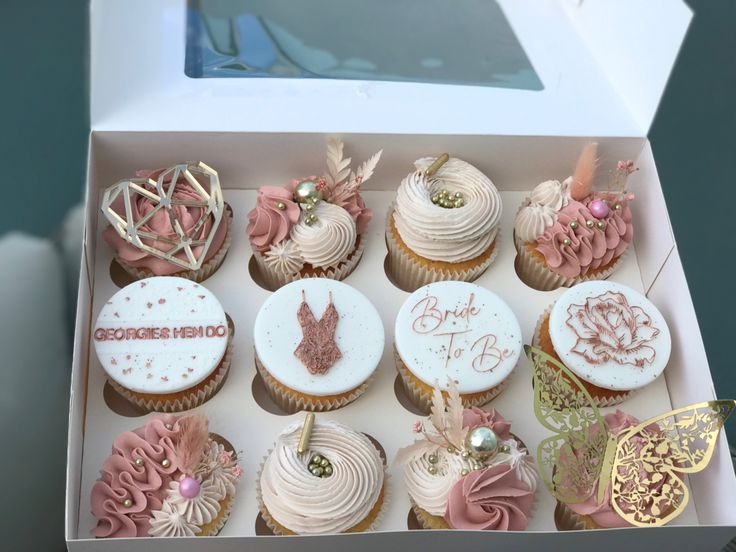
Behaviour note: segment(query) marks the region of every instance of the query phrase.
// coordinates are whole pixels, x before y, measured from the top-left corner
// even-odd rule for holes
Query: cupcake
[[[633,527],[614,509],[611,499],[610,480],[604,493],[603,500],[598,502],[598,481],[592,495],[583,502],[566,504],[558,499],[555,511],[555,522],[558,530],[572,530]],[[617,409],[615,413],[605,415],[605,423],[610,434],[616,435],[638,424],[639,420]],[[588,429],[590,434],[595,435],[598,431],[598,426],[595,424]],[[580,454],[579,450],[574,452]]]
[[[135,282],[118,291],[101,309],[92,333],[95,351],[112,387],[132,403],[148,411],[173,412],[194,408],[212,397],[224,382],[229,369],[232,349],[233,326],[216,297],[202,285],[177,277],[155,277]]]
[[[498,232],[502,209],[500,195],[490,179],[469,163],[456,158],[449,158],[446,154],[438,158],[423,158],[415,162],[416,171],[408,175],[400,184],[395,202],[390,209],[387,219],[386,242],[388,250],[387,269],[395,284],[402,289],[410,292],[429,283],[448,280],[473,281],[485,271],[496,256],[498,248]]]
[[[633,391],[649,384],[661,375],[669,359],[671,348],[671,339],[668,327],[662,315],[650,301],[632,289],[617,283],[604,281],[589,281],[577,285],[567,290],[540,318],[534,335],[533,344],[564,365],[577,376],[598,406],[611,406],[623,402]]]
[[[384,331],[380,316],[368,299],[355,289],[344,283],[322,278],[309,278],[290,283],[277,290],[265,301],[256,317],[254,328],[255,362],[259,372],[271,397],[282,410],[291,413],[301,410],[322,411],[339,408],[355,400],[364,393],[383,353]]]
[[[384,461],[375,444],[365,435],[335,421],[318,421],[313,423],[307,443],[300,448],[300,443],[303,439],[305,422],[298,422],[288,427],[277,439],[273,449],[265,459],[257,483],[257,497],[262,517],[273,532],[280,535],[305,535],[369,532],[379,524],[382,510],[387,498],[387,486]]]
[[[343,158],[343,143],[334,139],[327,143],[327,171],[324,177],[311,177],[294,180],[284,187],[264,186],[259,189],[256,206],[248,215],[249,222],[247,232],[253,251],[258,276],[264,286],[272,291],[290,282],[309,277],[321,277],[339,280],[345,279],[356,267],[361,258],[365,244],[365,234],[373,212],[367,207],[360,193],[360,186],[371,177],[382,153],[376,153],[354,171],[350,170],[351,158]]]
[[[540,183],[524,201],[516,217],[514,228],[514,237],[517,254],[515,266],[519,277],[529,286],[542,291],[547,291],[589,280],[605,279],[616,269],[633,239],[633,225],[629,202],[635,197],[625,190],[628,175],[636,170],[632,161],[619,162],[608,191],[596,192],[592,187],[597,159],[597,144],[588,144],[583,152],[573,175],[562,182],[551,180]]]
[[[151,418],[140,428],[123,433],[114,440],[111,454],[102,465],[99,478],[93,486],[91,494],[91,513],[98,521],[91,535],[101,538],[212,536],[218,534],[228,518],[242,470],[238,465],[233,447],[220,436],[209,432],[207,420],[197,415],[176,416],[164,415]]]
[[[463,408],[461,398],[451,381],[446,401],[440,388],[434,390],[431,416],[425,421],[417,421],[412,429],[420,436],[414,443],[398,452],[395,463],[402,466],[405,482],[416,518],[425,529],[445,529],[519,531],[527,529],[539,478],[535,464],[526,447],[510,430],[512,425],[494,410],[487,412],[476,407]]]
[[[445,393],[448,389],[448,376],[455,382],[465,407],[484,405],[501,392],[516,365],[522,350],[522,335],[518,321],[509,306],[495,294],[475,284],[465,282],[447,281],[433,283],[420,288],[410,295],[400,309],[395,322],[395,361],[405,390],[412,401],[425,412],[429,412],[434,387],[440,387]]]
[[[137,171],[136,178],[120,181],[106,190],[103,197],[102,212],[111,224],[103,231],[103,238],[114,249],[116,262],[135,280],[156,276],[176,276],[200,282],[212,275],[222,264],[231,243],[232,209],[224,202],[217,172],[203,163],[177,164],[167,169]]]

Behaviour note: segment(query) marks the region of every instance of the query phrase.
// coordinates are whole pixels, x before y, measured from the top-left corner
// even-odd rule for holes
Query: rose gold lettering
[[[463,334],[470,332],[472,330],[466,330],[458,332],[451,332],[435,334],[438,337],[449,336],[449,342],[447,346],[445,358],[445,362],[444,367],[447,368],[452,357],[459,358],[462,354],[463,349],[459,347],[460,352],[460,356],[456,356],[456,351],[454,348],[454,339],[456,335]]]
[[[102,328],[97,328],[94,333],[94,339],[97,341],[105,341],[106,339],[106,330]]]
[[[430,333],[440,327],[443,322],[443,317],[441,312],[436,308],[438,300],[433,296],[428,296],[415,304],[411,311],[413,313],[418,307],[422,309],[421,314],[412,322],[412,328],[416,333],[423,334]]]
[[[479,344],[480,346],[480,353],[473,358],[471,362],[472,368],[478,372],[489,372],[494,370],[503,360],[511,355],[511,351],[507,349],[502,350],[496,347],[497,341],[497,337],[493,334],[487,334],[477,339],[472,345],[470,350],[474,351]]]

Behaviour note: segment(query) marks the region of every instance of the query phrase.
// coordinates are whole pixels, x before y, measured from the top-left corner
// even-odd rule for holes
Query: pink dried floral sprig
[[[423,422],[420,420],[416,420],[418,421],[415,421],[412,427],[412,431],[415,433],[421,433],[423,430]]]

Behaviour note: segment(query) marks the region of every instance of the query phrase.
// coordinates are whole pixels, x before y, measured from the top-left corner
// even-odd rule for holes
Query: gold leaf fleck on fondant
[[[157,303],[162,305],[166,303],[166,300],[164,298],[160,298]]]
[[[147,304],[147,308],[151,309],[153,305],[151,302],[148,302]]]
[[[117,361],[114,357],[112,358],[111,359],[111,365],[117,365]]]

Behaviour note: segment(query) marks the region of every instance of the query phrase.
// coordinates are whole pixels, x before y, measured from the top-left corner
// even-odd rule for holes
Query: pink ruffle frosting
[[[500,464],[495,466],[472,472],[455,483],[449,493],[444,518],[453,529],[517,531],[525,530],[528,525],[528,518],[533,506],[534,494],[527,484],[519,480],[513,467],[507,464]]]
[[[248,213],[249,224],[246,230],[254,250],[262,252],[267,251],[271,246],[280,242],[288,237],[292,226],[298,222],[300,214],[300,208],[293,200],[292,192],[282,187],[264,186],[259,189],[259,193],[255,208]],[[277,207],[281,202],[286,207],[282,210]]]
[[[581,202],[572,200],[558,213],[556,222],[537,239],[537,250],[544,255],[548,267],[565,278],[572,278],[583,276],[589,271],[606,265],[623,254],[633,239],[632,215],[627,200],[615,201],[622,206],[619,210],[611,208],[607,216],[602,219],[606,224],[605,229],[588,228],[586,224],[589,219],[597,223],[598,219],[593,216],[588,207],[591,202],[597,199],[607,200],[612,204],[616,196],[606,193],[598,193],[590,196]],[[571,228],[569,223],[575,219],[578,223],[577,229]],[[565,239],[571,240],[569,246],[564,243]]]
[[[180,474],[179,468],[176,464],[175,447],[180,431],[179,421],[184,418],[171,415],[163,415],[148,420],[144,426],[133,431],[123,433],[114,440],[111,454],[104,462],[100,472],[100,479],[94,484],[91,494],[91,512],[99,521],[91,533],[96,537],[125,537],[148,536],[152,510],[160,509],[170,482],[177,479]],[[127,498],[132,500],[132,505],[126,509],[124,502]],[[143,465],[139,467],[134,463],[137,458],[143,459]],[[170,465],[166,468],[162,466],[163,459],[169,459]],[[166,424],[171,424],[172,429],[166,429]]]
[[[631,525],[620,516],[614,509],[611,503],[611,482],[606,489],[603,502],[599,504],[597,500],[598,487],[596,487],[592,496],[584,502],[575,504],[568,504],[568,508],[577,514],[590,516],[593,521],[601,528],[617,528],[630,527]],[[616,434],[639,423],[636,418],[619,410],[604,417],[610,433]],[[644,440],[634,437],[631,442],[638,449],[644,444]],[[667,477],[658,483],[652,483],[653,488],[659,487],[667,482]],[[660,429],[655,425],[647,428],[655,432]],[[597,423],[590,427],[592,433],[597,431]]]
[[[119,258],[130,266],[149,269],[155,275],[161,276],[174,274],[184,269],[180,266],[155,256],[134,246],[122,238],[111,226],[103,231],[103,238],[115,251]],[[139,229],[156,235],[173,239],[177,238],[168,213],[165,209],[161,209]],[[174,211],[184,232],[188,231],[197,224],[203,213],[203,207],[173,206]],[[225,240],[228,230],[228,218],[223,216],[205,257],[205,261],[213,257],[220,248]],[[156,204],[146,197],[136,193],[132,200],[133,220],[138,221],[152,210]],[[182,175],[177,182],[176,189],[173,195],[174,199],[201,201],[201,197]],[[194,239],[207,239],[212,228],[213,218],[210,216]],[[142,239],[146,245],[162,251],[170,249],[171,244],[150,239]],[[137,171],[136,176],[156,180],[165,169]],[[113,210],[122,215],[126,214],[122,195],[112,205]],[[203,246],[192,247],[195,256],[200,256]],[[187,257],[183,251],[176,255],[184,261]],[[171,183],[170,179],[164,183]]]

